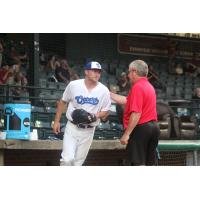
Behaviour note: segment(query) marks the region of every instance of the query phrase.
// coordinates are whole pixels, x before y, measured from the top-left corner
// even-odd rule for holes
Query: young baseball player
[[[99,81],[101,73],[101,65],[97,62],[93,61],[88,63],[84,67],[85,79],[81,79],[70,82],[67,86],[60,101],[57,106],[57,111],[55,117],[53,128],[54,133],[57,134],[60,132],[60,123],[59,123],[62,113],[64,106],[68,105],[66,113],[66,116],[68,120],[66,126],[63,141],[63,149],[61,154],[61,158],[60,165],[73,166],[80,166],[84,163],[93,139],[95,128],[99,123],[101,118],[103,118],[107,116],[111,105],[110,94],[108,89],[101,83]],[[86,123],[77,123],[78,119],[74,119],[77,118],[77,110],[83,109],[89,113],[88,122]],[[73,114],[75,110],[76,114]],[[80,113],[80,118],[82,117]]]

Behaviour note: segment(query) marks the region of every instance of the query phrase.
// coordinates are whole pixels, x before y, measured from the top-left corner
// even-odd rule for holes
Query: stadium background
[[[25,43],[28,56],[28,67],[25,69],[28,80],[30,86],[28,99],[30,99],[32,104],[32,113],[31,118],[33,127],[38,129],[41,139],[52,139],[51,129],[51,125],[55,112],[56,101],[60,98],[65,85],[56,83],[49,81],[53,74],[52,72],[40,73],[41,55],[44,54],[46,58],[53,54],[67,59],[71,67],[82,77],[81,69],[84,63],[89,60],[96,60],[100,62],[105,70],[102,74],[101,81],[109,87],[116,84],[116,81],[122,72],[127,70],[128,63],[134,59],[143,59],[154,68],[159,77],[167,85],[166,92],[161,89],[157,89],[158,100],[167,103],[173,100],[191,100],[193,95],[194,89],[200,85],[199,77],[192,78],[184,75],[180,76],[175,74],[172,75],[168,73],[168,65],[169,57],[164,51],[151,53],[147,53],[143,48],[161,48],[161,50],[168,50],[167,42],[163,44],[163,40],[168,41],[169,39],[179,44],[176,61],[182,64],[192,59],[192,53],[195,52],[199,53],[199,34],[176,35],[164,34],[131,34],[138,45],[142,44],[137,52],[119,52],[119,34],[63,34],[43,34],[2,34],[1,37],[7,41],[14,41],[17,45],[21,40]],[[58,165],[59,161],[60,151],[5,150],[5,165]],[[86,161],[85,165],[120,165],[124,155],[124,150],[91,150]],[[115,113],[111,114],[110,121],[114,127],[104,127],[108,124],[103,124],[95,134],[95,139],[114,139],[119,138],[121,127],[116,125],[119,123]],[[158,165],[186,165],[187,161],[186,159],[187,155],[186,151],[168,151],[166,152],[161,152],[161,159]],[[184,104],[184,109],[179,105],[180,109],[174,108],[178,115],[196,116],[195,128],[189,137],[181,137],[177,139],[198,139],[199,125],[199,110],[191,104]],[[4,95],[4,86],[1,101],[2,105],[7,101],[12,99],[12,95]],[[65,124],[65,119],[63,116],[62,123]],[[155,41],[159,44],[155,47]]]

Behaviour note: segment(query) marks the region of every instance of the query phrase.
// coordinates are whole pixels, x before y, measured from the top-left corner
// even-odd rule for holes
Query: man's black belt
[[[86,124],[76,124],[72,121],[69,121],[78,127],[79,128],[83,128],[84,129],[89,128],[93,128],[93,126]]]
[[[137,124],[136,127],[149,124],[155,124],[157,122],[153,120],[146,122],[142,124]]]

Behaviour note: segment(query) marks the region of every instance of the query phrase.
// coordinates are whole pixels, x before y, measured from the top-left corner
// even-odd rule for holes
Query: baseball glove
[[[73,123],[78,125],[79,124],[89,124],[96,121],[97,120],[95,114],[92,114],[88,112],[83,109],[75,109],[72,113],[72,115]]]

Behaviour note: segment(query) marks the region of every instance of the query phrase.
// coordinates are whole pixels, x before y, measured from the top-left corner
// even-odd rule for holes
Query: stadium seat
[[[40,78],[39,81],[39,87],[44,88],[48,87],[47,86],[47,79],[45,78]]]
[[[100,122],[98,126],[97,125],[97,130],[110,130],[110,125],[109,121],[105,122]]]
[[[161,134],[160,132],[160,135],[159,139],[169,139],[171,135],[171,122],[170,115],[168,114],[167,114],[163,115],[164,116],[158,118],[158,123],[160,130]]]
[[[38,133],[39,139],[43,139],[47,137],[47,135],[52,134],[53,134],[52,128],[51,125],[50,121],[51,120],[47,121],[36,120],[34,125],[34,129],[35,127],[38,131]]]
[[[108,81],[110,86],[111,85],[116,85],[117,83],[116,76],[110,75]]]
[[[182,98],[183,97],[183,93],[184,93],[183,87],[179,86],[178,85],[175,89],[175,96],[179,98]]]
[[[109,67],[108,63],[104,62],[101,63],[103,69],[107,72],[108,72],[109,68]]]
[[[182,139],[196,139],[198,126],[197,123],[197,118],[194,116],[181,116],[180,119],[180,135],[176,136],[179,138]]]
[[[47,87],[50,89],[56,89],[57,87],[56,83],[54,82],[47,82]]]
[[[119,139],[121,137],[122,133],[122,132],[114,130],[111,130],[107,131],[103,131],[103,137],[108,140],[112,140]]]
[[[174,94],[174,86],[167,86],[166,91],[166,96],[169,97],[173,96]]]
[[[58,82],[57,85],[59,90],[64,91],[67,85],[65,84],[67,83]]]
[[[116,70],[118,66],[118,61],[116,60],[114,60],[110,63],[109,68],[109,73],[113,75],[116,75]]]
[[[42,112],[40,113],[44,112],[44,107],[32,106],[31,108],[31,112]]]
[[[115,122],[111,122],[110,125],[110,130],[117,131],[121,131],[122,133],[123,129],[123,125]]]

